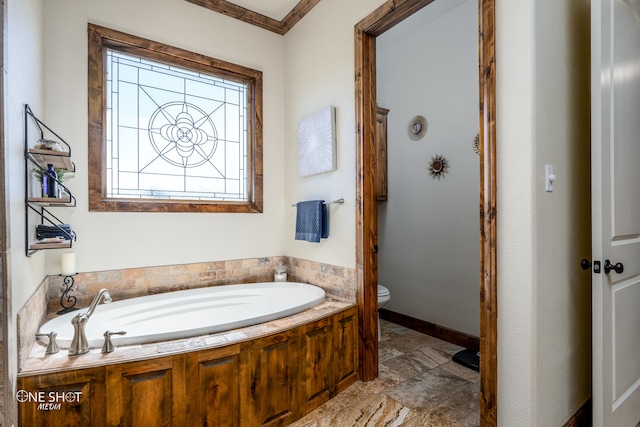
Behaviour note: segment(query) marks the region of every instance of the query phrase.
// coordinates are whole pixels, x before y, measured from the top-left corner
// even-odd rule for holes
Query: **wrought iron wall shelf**
[[[47,167],[50,163],[55,169],[70,172],[75,172],[75,165],[71,158],[71,146],[33,114],[29,106],[25,105],[24,109],[25,119],[24,140],[25,156],[25,250],[26,256],[30,256],[37,251],[45,249],[54,249],[71,248],[75,237],[75,232],[69,233],[60,226],[64,223],[50,211],[47,207],[76,207],[76,199],[68,188],[57,177],[55,180],[58,186],[62,191],[62,197],[43,197],[39,194],[30,196],[31,188],[31,178],[33,170],[39,170],[41,174],[46,174]],[[30,224],[32,213],[36,214],[40,224],[47,224],[58,228],[62,237],[62,241],[43,240],[38,242],[35,238],[35,224]],[[29,147],[30,143],[35,143],[30,136],[30,128],[33,135],[33,127],[37,132],[38,141],[54,142],[60,146],[61,151],[51,150]],[[52,135],[56,139],[45,139],[45,133]]]
[[[75,200],[70,197],[62,198],[49,198],[39,197],[41,198],[33,197],[29,197],[28,202],[33,204],[37,204],[41,206],[53,206],[57,207],[68,206],[74,206],[74,202]]]
[[[32,157],[35,162],[42,165],[53,164],[54,167],[58,169],[62,169],[70,171],[74,171],[75,167],[72,161],[71,162],[70,152],[55,152],[55,151],[30,148],[27,150],[29,156]]]

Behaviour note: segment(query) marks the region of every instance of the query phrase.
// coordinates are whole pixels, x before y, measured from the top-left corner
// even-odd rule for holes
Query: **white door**
[[[592,0],[591,24],[592,82],[592,253],[594,264],[592,271],[593,323],[593,411],[595,427],[635,427],[640,421],[640,0]],[[618,271],[604,267],[607,261],[614,265],[619,264]],[[600,261],[600,272],[594,261]]]

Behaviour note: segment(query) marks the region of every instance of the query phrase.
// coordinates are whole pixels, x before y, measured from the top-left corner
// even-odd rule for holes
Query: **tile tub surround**
[[[381,319],[381,340],[379,344],[379,378],[366,383],[358,381],[338,395],[301,419],[293,423],[290,427],[377,426],[396,426],[411,427],[434,426],[461,427],[476,427],[480,425],[479,373],[453,362],[451,358],[461,347],[389,322]]]
[[[18,313],[16,322],[17,326],[18,364],[18,370],[26,358],[34,345],[36,333],[44,322],[47,316],[47,297],[46,290],[49,278],[45,278],[34,293],[20,310]]]
[[[326,293],[350,301],[356,301],[356,292],[357,288],[356,277],[356,270],[354,269],[295,258],[287,257],[285,264],[288,268],[288,280],[312,284],[320,287],[324,289]]]
[[[355,301],[355,269],[351,269],[283,256],[222,261],[166,266],[151,267],[84,273],[80,273],[75,276],[74,295],[78,298],[77,307],[86,307],[101,288],[107,288],[115,301],[139,296],[200,287],[242,283],[273,282],[274,268],[281,263],[288,267],[288,280],[312,284],[321,287],[329,294],[345,299]],[[60,309],[59,301],[63,278],[59,276],[49,276],[46,290],[48,305],[47,312],[54,313]]]
[[[74,289],[72,293],[78,300],[76,306],[81,308],[88,307],[93,298],[101,288],[107,288],[115,301],[140,296],[192,288],[230,284],[265,282],[272,281],[275,266],[281,263],[288,267],[288,280],[312,284],[323,288],[327,295],[350,301],[355,303],[356,274],[354,269],[336,266],[284,256],[277,256],[168,266],[148,267],[96,272],[80,273],[74,276]],[[53,317],[60,308],[60,299],[63,277],[57,275],[46,277],[36,291],[17,314],[19,370],[22,367],[33,347],[35,334],[46,318]]]

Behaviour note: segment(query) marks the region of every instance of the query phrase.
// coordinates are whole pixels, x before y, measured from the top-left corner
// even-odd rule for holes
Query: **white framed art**
[[[336,170],[336,147],[335,124],[335,107],[329,106],[305,118],[298,123],[298,176],[303,177]]]

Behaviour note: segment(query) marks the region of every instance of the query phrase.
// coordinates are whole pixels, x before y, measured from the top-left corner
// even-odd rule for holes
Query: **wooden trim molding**
[[[481,270],[480,287],[480,352],[481,394],[481,425],[486,427],[498,425],[497,414],[497,389],[498,379],[497,340],[497,318],[498,314],[497,287],[497,233],[496,210],[497,194],[496,171],[496,106],[495,31],[495,0],[478,0],[479,10],[479,73],[480,139],[481,176],[480,183],[480,227],[480,266]]]
[[[379,309],[380,318],[405,327],[460,346],[476,351],[480,350],[479,338],[465,333],[461,332],[439,325],[419,319],[399,313],[385,309]]]
[[[590,397],[570,418],[567,422],[564,423],[562,427],[592,427],[592,400]]]
[[[441,326],[430,322],[393,311],[382,308],[379,310],[380,318],[396,324],[431,336],[472,350],[480,351],[480,339],[471,335]]]
[[[357,24],[356,27],[374,37],[377,37],[397,24],[434,1],[435,0],[389,0],[383,4]]]
[[[88,28],[88,96],[89,194],[89,210],[104,212],[210,212],[261,213],[263,209],[263,133],[262,122],[263,97],[262,93],[263,79],[261,71],[146,39],[89,23]],[[233,80],[245,84],[247,88],[247,139],[247,163],[248,201],[208,201],[142,198],[141,199],[106,197],[106,163],[105,156],[106,120],[106,90],[104,62],[108,48],[133,55]]]
[[[311,10],[321,0],[302,0],[280,21],[261,14],[225,0],[185,0],[191,3],[195,4],[225,15],[262,28],[281,35],[285,34]]]
[[[377,302],[377,254],[375,249],[377,245],[377,206],[375,180],[376,161],[375,156],[376,96],[375,36],[369,34],[358,24],[355,29],[355,47],[356,133],[357,152],[356,157],[356,219],[356,276],[357,282],[356,299],[358,307],[359,325],[359,356],[360,380],[367,381],[375,379],[378,375]]]
[[[357,237],[356,247],[357,301],[359,309],[360,361],[360,379],[366,381],[376,378],[378,373],[377,318],[377,252],[377,214],[375,194],[375,157],[376,61],[375,38],[434,0],[389,0],[355,25],[355,93],[357,161],[356,193]],[[495,65],[495,0],[478,0],[479,14],[479,87],[480,155],[481,159],[480,204],[481,227],[480,234],[480,322],[481,426],[497,426],[497,341],[496,188],[496,88]]]

